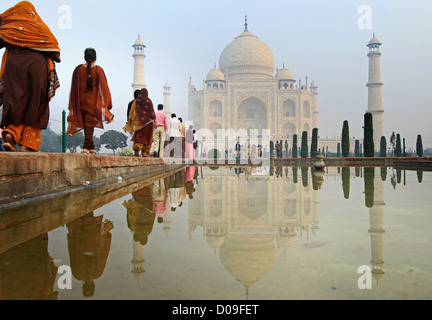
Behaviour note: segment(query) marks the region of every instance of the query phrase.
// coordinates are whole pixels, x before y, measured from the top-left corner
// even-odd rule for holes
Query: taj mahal
[[[188,123],[193,123],[194,130],[209,133],[216,139],[219,130],[225,130],[236,139],[241,135],[248,137],[265,138],[272,140],[283,140],[291,142],[295,134],[301,139],[303,132],[307,132],[310,141],[314,127],[320,130],[318,99],[318,84],[307,77],[303,79],[296,79],[290,70],[284,64],[281,69],[275,67],[275,58],[273,52],[266,44],[250,31],[246,15],[244,31],[225,47],[220,56],[219,67],[215,64],[213,69],[208,72],[201,89],[196,88],[190,76],[188,86]],[[374,135],[375,149],[379,150],[380,140],[383,135],[383,121],[382,86],[380,64],[381,54],[380,50],[381,42],[374,36],[367,45],[369,49],[369,80],[366,85],[368,89],[368,104],[366,112],[372,113],[374,121]],[[134,89],[146,87],[144,74],[145,44],[140,38],[134,44],[134,81],[132,85]],[[319,137],[319,149],[335,152],[340,138]],[[165,111],[169,117],[172,112],[171,99],[171,85],[167,82],[163,87]],[[351,137],[351,149],[354,150],[356,138]]]
[[[277,69],[275,74],[275,58],[270,48],[255,35],[248,30],[247,18],[244,31],[222,51],[219,62],[219,68],[215,67],[207,75],[203,90],[197,90],[190,79],[189,86],[189,118],[197,129],[205,128],[210,130],[216,135],[218,129],[232,129],[236,131],[245,128],[250,136],[254,134],[249,131],[258,129],[258,135],[263,135],[263,130],[271,128],[270,138],[275,139],[283,139],[292,138],[294,134],[301,134],[304,130],[311,134],[312,129],[319,126],[318,100],[318,87],[316,83],[308,83],[308,79],[304,82],[295,80],[294,76],[288,68]]]

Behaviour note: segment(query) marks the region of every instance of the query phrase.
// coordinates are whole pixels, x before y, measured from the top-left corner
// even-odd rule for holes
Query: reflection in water
[[[132,275],[139,281],[144,276],[146,259],[152,263],[151,273],[162,263],[159,252],[167,245],[172,246],[163,253],[168,256],[173,251],[185,260],[199,259],[206,254],[201,251],[190,253],[192,247],[184,248],[178,240],[183,235],[176,233],[175,240],[160,246],[161,241],[151,241],[151,237],[170,232],[175,222],[176,232],[180,229],[178,221],[188,219],[186,226],[190,240],[196,238],[197,228],[203,228],[204,248],[215,254],[220,263],[212,266],[226,271],[229,281],[241,283],[248,297],[265,276],[269,276],[279,260],[278,252],[289,260],[290,267],[301,266],[303,257],[313,266],[315,255],[317,260],[335,255],[351,255],[354,248],[362,245],[357,243],[348,244],[344,252],[337,241],[333,242],[333,233],[344,232],[338,229],[332,229],[331,223],[336,223],[338,228],[346,212],[338,216],[334,207],[320,207],[320,194],[333,185],[330,179],[336,179],[336,189],[340,190],[342,181],[343,196],[349,204],[357,199],[369,215],[369,228],[363,226],[361,231],[370,236],[370,252],[368,247],[366,253],[370,258],[373,277],[378,281],[385,275],[384,250],[385,231],[384,218],[384,188],[386,183],[397,182],[397,172],[393,170],[389,181],[386,168],[340,168],[328,168],[324,171],[300,167],[301,180],[299,184],[298,168],[263,168],[251,167],[199,169],[190,167],[169,176],[133,189],[119,205],[123,204],[122,219],[127,222],[126,232],[117,229],[119,236],[132,241],[133,257],[126,260],[110,253],[113,223],[107,220],[103,223],[103,216],[95,217],[93,211],[75,221],[67,223],[67,240],[70,262],[74,278],[84,282],[82,292],[85,297],[95,297],[95,280],[100,278],[106,270],[107,259],[110,254],[110,263],[130,268],[131,260],[133,265]],[[58,293],[54,292],[57,269],[48,251],[48,235],[44,233],[30,241],[14,246],[0,255],[0,299],[58,299]],[[324,246],[322,239],[323,231],[319,233],[319,217],[326,220],[321,229],[325,231],[331,246]],[[288,273],[296,275],[295,269],[284,269],[277,277],[285,282]],[[314,251],[312,255],[302,256],[305,248]],[[7,223],[0,221],[0,230],[9,228]],[[420,184],[423,180],[423,175],[417,172],[417,179]],[[29,264],[35,270],[31,273],[27,272]],[[365,179],[357,182],[357,173]],[[336,271],[323,268],[329,274]],[[204,265],[204,260],[196,265]],[[171,215],[179,220],[173,221]],[[179,259],[178,264],[185,263]]]
[[[68,235],[67,235],[70,264],[74,278],[84,282],[82,292],[84,297],[93,297],[95,290],[95,285],[94,280],[98,279],[102,276],[110,250],[112,237],[110,232],[113,228],[113,223],[107,220],[103,222],[103,216],[95,217],[92,212],[88,214],[68,224],[67,223]]]
[[[48,254],[48,235],[44,234],[15,247],[0,255],[0,300],[57,300],[58,292],[54,292],[53,289],[57,273],[57,267],[54,265],[52,257]]]
[[[343,188],[344,198],[348,200],[350,196],[350,168],[346,167],[343,167],[342,170],[342,180]]]
[[[149,185],[144,188],[132,194],[133,199],[124,202],[124,206],[127,210],[127,218],[128,228],[133,232],[133,240],[134,258],[132,262],[134,267],[132,272],[137,280],[140,280],[144,273],[144,264],[145,262],[143,254],[143,249],[145,245],[147,245],[149,236],[153,230],[156,214],[156,202],[154,202],[152,185]],[[158,197],[162,200],[158,209],[164,208],[165,202],[164,203],[165,197],[160,189],[164,190],[164,181],[158,181]]]
[[[309,168],[301,168],[302,174],[302,184],[295,183],[289,178],[282,178],[283,168],[276,168],[273,176],[268,168],[247,168],[236,168],[234,172],[227,170],[207,171],[205,177],[201,177],[200,184],[193,201],[189,205],[189,232],[191,237],[198,226],[203,228],[205,237],[210,247],[218,253],[220,260],[226,271],[230,274],[245,287],[247,297],[251,287],[266,275],[272,268],[276,259],[276,249],[282,249],[286,250],[292,246],[296,238],[306,235],[307,239],[318,230],[318,210],[319,194],[309,187]],[[298,169],[293,167],[294,178]],[[240,176],[243,171],[245,176]]]

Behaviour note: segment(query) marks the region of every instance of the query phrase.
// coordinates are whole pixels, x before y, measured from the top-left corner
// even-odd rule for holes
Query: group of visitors
[[[0,73],[0,105],[3,109],[0,127],[3,129],[1,135],[3,142],[2,149],[9,152],[38,152],[41,144],[41,131],[47,129],[50,115],[49,103],[60,86],[55,67],[55,63],[60,63],[60,49],[57,40],[49,28],[40,17],[31,3],[23,0],[0,15],[0,48],[6,48],[2,59]],[[85,139],[83,149],[85,154],[96,153],[93,138],[94,128],[103,128],[103,124],[113,122],[114,116],[110,111],[112,107],[111,95],[103,68],[95,65],[96,59],[96,51],[90,48],[85,50],[84,57],[85,63],[78,66],[73,72],[69,103],[68,134],[73,136],[78,132],[84,130]]]
[[[38,152],[40,148],[42,130],[47,129],[50,115],[49,104],[60,84],[56,72],[55,63],[61,63],[59,43],[49,28],[42,20],[31,3],[23,0],[0,15],[0,49],[5,48],[0,71],[0,107],[2,107],[0,151],[17,152]],[[169,123],[162,104],[155,111],[147,89],[144,88],[135,92],[134,100],[128,104],[127,123],[124,130],[133,134],[132,142],[135,156],[142,157],[161,157],[168,156],[182,158],[195,158],[193,146],[193,127],[186,128],[181,118],[177,119],[174,113]],[[107,78],[102,67],[96,65],[97,54],[94,48],[87,48],[84,53],[85,63],[78,65],[73,72],[68,109],[69,109],[67,134],[73,136],[84,130],[83,154],[97,154],[94,142],[94,128],[104,129],[104,124],[111,123],[114,119],[112,100]],[[151,154],[153,141],[155,141],[156,152]]]

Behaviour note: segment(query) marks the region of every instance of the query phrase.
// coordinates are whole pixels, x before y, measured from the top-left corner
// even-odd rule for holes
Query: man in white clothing
[[[171,117],[172,117],[168,124],[168,132],[170,139],[170,146],[169,144],[170,156],[173,157],[178,158],[182,158],[181,152],[182,146],[181,131],[181,124],[179,120],[177,118],[175,113],[173,113]]]

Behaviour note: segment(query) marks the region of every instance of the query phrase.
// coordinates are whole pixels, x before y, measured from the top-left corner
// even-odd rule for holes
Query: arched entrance
[[[268,129],[267,112],[266,106],[264,102],[254,97],[250,97],[241,103],[239,107],[238,112],[237,130],[244,129],[248,131],[250,137],[252,137],[251,130],[258,130],[258,136],[262,135],[262,130]]]

